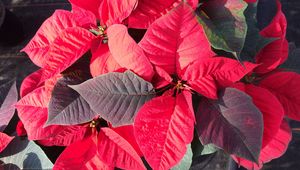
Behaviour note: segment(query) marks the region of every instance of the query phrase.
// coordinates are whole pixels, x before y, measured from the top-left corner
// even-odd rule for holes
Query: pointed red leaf
[[[146,33],[144,37],[139,44],[144,50],[150,61],[153,65],[158,66],[165,70],[167,73],[172,74],[176,73],[181,76],[181,71],[189,64],[197,59],[201,59],[208,58],[214,55],[211,49],[202,27],[197,21],[196,17],[191,7],[185,3],[182,3],[169,13],[155,21],[149,28]]]
[[[98,135],[98,143],[97,147],[98,151],[98,155],[100,159],[101,160],[108,165],[113,167],[117,167],[122,169],[126,169],[139,170],[146,169],[141,159],[132,146],[123,138],[110,128],[101,128],[101,130]]]
[[[263,115],[264,126],[262,147],[266,146],[273,138],[278,131],[282,122],[284,114],[284,110],[281,104],[278,100],[271,92],[264,88],[259,87],[251,84],[245,85],[241,83],[234,85],[234,87],[242,91],[243,91],[252,97],[253,102],[262,113]]]
[[[7,135],[4,133],[0,132],[0,153],[3,151],[12,140],[14,137],[11,137]]]
[[[75,142],[66,148],[60,156],[59,156],[54,165],[53,170],[62,170],[60,169],[69,170],[77,169],[80,170],[87,170],[91,169],[112,170],[115,168],[111,167],[110,167],[102,162],[97,155],[97,146],[96,139],[94,139],[96,134],[93,134],[93,135],[83,140]]]
[[[23,97],[34,90],[40,86],[39,83],[42,75],[42,71],[44,70],[41,69],[39,70],[38,70],[27,76],[23,81],[20,88],[20,96]]]
[[[157,0],[150,0],[152,1],[146,0],[139,0],[137,8],[131,14],[128,19],[128,23],[129,27],[134,28],[138,28],[143,29],[148,28],[148,26],[158,18],[165,14],[172,9],[177,6],[180,2],[179,0],[163,0],[165,1]],[[187,1],[194,9],[196,8],[198,4],[198,0],[189,0]]]
[[[242,78],[254,68],[256,67],[256,65],[248,62],[242,64],[236,60],[231,59],[222,57],[214,57],[216,58],[205,59],[201,59],[190,65],[188,67],[182,79],[187,80],[189,85],[196,91],[201,94],[209,98],[216,99],[217,97],[217,91],[218,87],[227,87],[231,85],[235,82],[240,80]]]
[[[66,29],[66,28],[79,26],[79,24],[77,20],[76,20],[71,12],[63,10],[56,10],[52,16],[45,21],[36,33],[32,40],[30,41],[22,51],[26,52],[30,58],[33,62],[34,63],[40,67],[43,67],[47,62],[46,54],[48,53],[50,46],[56,38],[62,31]]]
[[[147,161],[153,169],[169,169],[177,164],[182,158],[186,152],[186,145],[190,143],[193,137],[194,121],[194,116],[190,110],[189,105],[186,100],[182,92],[175,97],[169,96],[163,96],[155,98],[145,104],[140,110],[135,119],[134,125],[134,129],[135,135],[137,142]]]
[[[84,137],[87,129],[82,126],[50,126],[43,128],[44,125],[47,119],[48,113],[48,109],[47,109],[51,95],[52,90],[55,83],[59,77],[59,76],[52,78],[55,80],[49,80],[45,82],[45,85],[38,88],[28,94],[19,101],[16,106],[18,111],[18,115],[24,124],[24,128],[26,129],[29,140],[40,140],[47,139],[48,141],[41,142],[46,145],[68,145],[73,142]]]
[[[128,126],[123,126],[115,128],[113,128],[113,130],[126,140],[135,150],[138,154],[139,156],[143,156],[143,155],[137,143],[135,138],[134,137],[133,125],[126,125]]]
[[[101,44],[98,48],[92,55],[90,66],[91,75],[94,77],[107,73],[116,71],[122,68],[116,61],[112,56],[110,52],[107,44]]]
[[[103,0],[100,5],[99,7],[99,11],[100,19],[101,24],[109,26],[113,24],[118,24],[122,23],[122,21],[130,15],[132,11],[136,6],[138,2],[138,0]]]
[[[248,169],[257,170],[261,169],[264,163],[270,162],[272,160],[280,157],[285,153],[292,138],[292,134],[289,126],[287,122],[286,121],[282,121],[280,128],[274,137],[266,146],[262,148],[259,159],[259,163],[258,165],[255,163],[242,158],[237,157],[233,155],[232,156],[233,159],[240,165]]]
[[[299,120],[300,122],[300,93],[299,89],[300,85],[300,75],[296,73],[292,72],[277,72],[275,73],[270,75],[261,81],[259,85],[269,90],[276,96],[283,106],[285,111],[285,113],[288,117],[292,119]]]
[[[156,89],[161,88],[171,83],[173,79],[172,78],[167,72],[158,66],[154,66],[155,74],[153,78],[152,83]]]
[[[153,68],[147,57],[145,55],[143,50],[131,37],[128,33],[127,28],[126,26],[118,24],[116,24],[109,27],[108,28],[107,32],[109,49],[112,55],[118,64],[123,67],[131,70],[146,80],[150,82],[154,74]]]
[[[41,82],[42,81],[62,72],[75,62],[77,60],[85,54],[89,49],[90,48],[92,39],[95,37],[92,33],[84,29],[77,27],[73,28],[68,28],[61,33],[55,40],[51,46],[47,55],[47,59],[44,68],[43,74],[41,78]]]
[[[96,17],[91,11],[87,10],[84,9],[77,6],[73,4],[72,5],[72,12],[74,17],[80,26],[87,29],[90,29],[97,26],[97,21]]]
[[[83,0],[85,1],[79,0],[69,0],[69,1],[72,5],[72,7],[77,6],[86,10],[91,11],[98,19],[99,17],[99,15],[98,10],[101,3],[101,1],[97,0]]]
[[[256,63],[260,64],[255,70],[255,72],[260,73],[266,73],[273,70],[287,59],[288,55],[288,43],[286,39],[285,39],[287,24],[286,18],[281,9],[281,5],[279,0],[276,0],[277,6],[277,12],[271,23],[260,32],[260,33],[263,37],[270,38],[279,38],[279,39],[272,42],[263,48],[256,57]]]
[[[16,127],[16,132],[18,136],[26,136],[27,134],[26,129],[25,131],[24,124],[22,123],[23,122],[19,120]]]

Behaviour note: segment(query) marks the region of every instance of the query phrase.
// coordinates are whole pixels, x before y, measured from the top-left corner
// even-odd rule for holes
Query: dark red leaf
[[[199,137],[202,144],[209,144],[211,143],[223,149],[230,154],[234,154],[257,163],[262,143],[263,131],[263,118],[261,113],[258,109],[252,102],[251,97],[244,93],[234,88],[227,88],[219,94],[218,100],[212,100],[204,98],[201,100],[196,113],[196,126]]]
[[[232,155],[232,158],[240,165],[248,169],[257,170],[261,169],[264,163],[270,162],[272,160],[280,157],[285,153],[292,138],[292,134],[289,126],[287,122],[283,121],[279,130],[271,141],[266,146],[262,148],[259,159],[259,163],[257,164],[248,160]]]
[[[251,84],[245,85],[241,83],[234,85],[235,89],[236,88],[242,91],[243,91],[252,97],[253,102],[262,113],[263,115],[264,126],[262,147],[266,146],[273,138],[279,129],[284,115],[284,110],[281,104],[278,100],[271,92],[264,88],[259,87]]]

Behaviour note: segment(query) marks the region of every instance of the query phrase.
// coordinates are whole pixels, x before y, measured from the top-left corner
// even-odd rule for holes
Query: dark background
[[[17,82],[18,86],[19,86],[23,78],[38,68],[27,58],[25,53],[19,52],[28,42],[33,36],[44,20],[50,16],[56,9],[70,9],[70,6],[66,0],[2,0],[4,6],[16,16],[20,23],[9,30],[9,34],[5,38],[9,37],[12,42],[10,45],[5,44],[0,45],[0,62],[14,65],[16,66]],[[296,170],[300,169],[300,131],[293,130],[293,138],[286,153],[280,158],[272,161],[264,166],[264,169],[277,170]],[[294,42],[295,46],[300,48],[300,0],[281,0],[283,9],[288,21],[288,25],[287,38],[289,42]],[[218,153],[210,156],[204,157],[200,160],[194,162],[192,168],[193,169],[220,170],[227,169],[228,157],[224,152],[218,152]],[[300,128],[300,124],[291,120],[290,124],[292,128]],[[24,35],[19,34],[20,28],[23,28]],[[0,41],[4,39],[3,35],[0,36]],[[12,16],[11,16],[12,19],[17,19]],[[13,41],[18,40],[18,43]],[[300,66],[296,67],[300,69]],[[2,63],[1,67],[3,67]]]

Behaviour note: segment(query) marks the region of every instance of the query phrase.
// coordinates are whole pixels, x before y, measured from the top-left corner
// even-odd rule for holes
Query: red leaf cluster
[[[281,4],[277,1],[278,11],[271,23],[259,33],[265,38],[278,38],[266,46],[255,56],[255,63],[238,61],[224,56],[219,56],[214,52],[202,26],[197,20],[194,10],[198,6],[198,1],[192,0],[185,1],[173,0],[160,1],[132,0],[105,0],[101,1],[91,0],[70,0],[72,7],[72,11],[57,10],[53,15],[44,22],[34,37],[23,50],[40,69],[30,75],[23,81],[20,92],[21,98],[16,106],[21,121],[18,125],[17,131],[19,135],[27,135],[30,140],[37,140],[40,144],[48,146],[56,145],[67,146],[54,165],[54,169],[112,169],[116,167],[124,169],[146,169],[140,157],[144,157],[153,169],[170,169],[181,161],[187,150],[186,146],[192,142],[194,135],[194,129],[196,121],[193,106],[192,95],[195,94],[203,98],[218,99],[218,92],[227,87],[233,87],[251,96],[254,104],[262,112],[264,125],[262,144],[258,164],[232,154],[232,156],[239,164],[250,169],[260,169],[264,163],[280,156],[284,153],[291,138],[291,132],[283,116],[300,121],[299,75],[293,72],[279,71],[275,69],[286,60],[288,53],[288,44],[285,38],[286,26],[286,20],[281,10]],[[132,125],[117,127],[111,127],[109,122],[100,117],[96,117],[88,123],[67,126],[59,125],[44,126],[48,116],[48,107],[53,89],[58,79],[77,61],[91,51],[90,69],[90,73],[94,77],[113,72],[122,72],[130,70],[145,80],[153,84],[157,95],[140,108]],[[127,29],[145,29],[146,33],[138,43]],[[11,139],[0,132],[6,142],[1,141],[0,152]],[[252,0],[244,0],[249,3],[257,2]],[[96,25],[99,20],[101,25]]]

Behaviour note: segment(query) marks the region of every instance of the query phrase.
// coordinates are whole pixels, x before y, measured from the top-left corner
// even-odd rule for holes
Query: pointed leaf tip
[[[78,92],[88,103],[94,112],[97,113],[106,120],[110,122],[114,126],[118,126],[131,124],[136,114],[141,106],[146,102],[155,96],[154,90],[152,84],[146,81],[139,77],[131,71],[127,71],[124,73],[119,73],[115,72],[104,74],[89,80],[79,85],[73,86],[69,86]]]
[[[232,154],[238,155],[254,162],[257,162],[262,144],[263,126],[263,119],[261,113],[252,102],[251,97],[236,89],[231,88],[227,88],[219,94],[219,100],[211,100],[203,98],[200,102],[196,115],[197,122],[196,127],[200,139],[203,144],[207,144],[212,143],[217,146]]]

